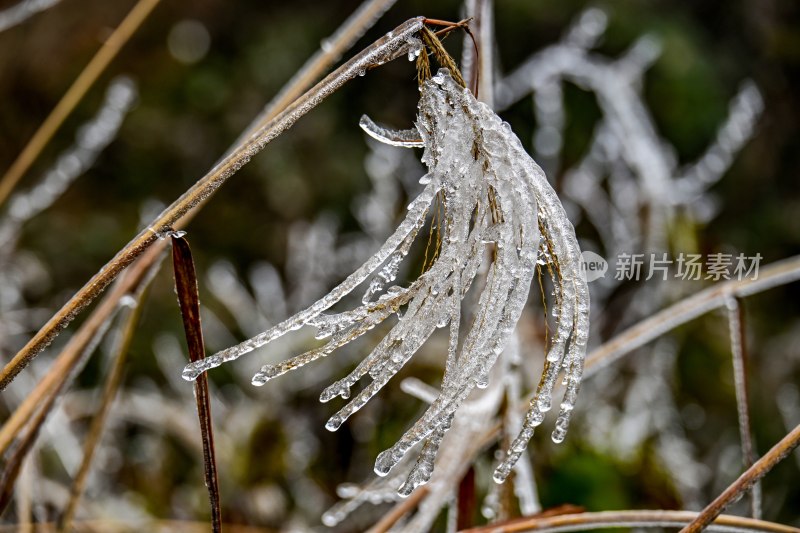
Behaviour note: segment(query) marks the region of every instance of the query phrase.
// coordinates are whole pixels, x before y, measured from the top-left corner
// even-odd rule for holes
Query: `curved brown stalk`
[[[697,516],[692,522],[682,529],[680,533],[696,533],[704,529],[715,520],[728,505],[738,499],[742,494],[750,489],[777,464],[792,452],[800,443],[800,425],[798,425],[749,468]]]
[[[129,533],[133,531],[196,533],[208,533],[208,522],[171,519],[131,520],[94,519],[75,521],[76,530],[85,533]],[[277,530],[271,528],[230,523],[224,525],[226,533],[277,533]],[[56,532],[57,524],[36,522],[36,533],[47,533]],[[10,525],[0,525],[0,533],[20,533],[17,523]]]
[[[636,510],[634,511],[612,511],[579,513],[553,516],[537,516],[518,519],[502,524],[496,524],[462,531],[462,533],[509,533],[530,531],[545,532],[554,532],[581,531],[605,528],[614,528],[679,527],[691,521],[698,516],[698,512],[688,511],[648,510]],[[769,533],[796,533],[800,532],[797,528],[760,520],[728,515],[721,515],[708,527],[713,531],[745,531]]]
[[[129,265],[164,235],[174,227],[178,228],[184,225],[187,217],[205,203],[222,184],[270,142],[290,127],[300,118],[347,82],[366,70],[396,58],[403,51],[408,38],[414,35],[422,28],[423,18],[419,17],[405,22],[358,54],[325,78],[267,124],[197,182],[124,247],[68,301],[14,357],[0,372],[0,390],[4,389],[25,366],[42,350]]]
[[[4,203],[15,186],[24,174],[30,167],[64,121],[75,108],[120,50],[137,30],[156,6],[160,0],[139,0],[113,33],[108,38],[79,75],[18,156],[0,180],[0,206]]]

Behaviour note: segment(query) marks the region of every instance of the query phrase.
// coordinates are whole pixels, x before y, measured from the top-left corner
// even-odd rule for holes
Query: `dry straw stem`
[[[156,6],[160,0],[139,0],[113,33],[108,38],[79,75],[6,172],[0,181],[0,206],[4,203],[20,179],[30,167],[67,117],[75,108],[124,45],[137,30]]]
[[[13,448],[6,456],[2,474],[0,478],[0,514],[5,508],[9,502],[24,460],[33,448],[42,427],[47,420],[61,394],[72,381],[76,374],[75,370],[70,369],[57,384],[46,392],[41,401],[34,406],[35,412],[30,419],[25,420],[26,425],[19,430],[25,429],[25,433],[17,439]],[[80,349],[76,349],[76,362],[72,368],[79,368],[88,358],[95,349],[105,334],[113,319],[115,313],[111,312],[105,318],[103,322],[94,334]]]
[[[702,530],[714,521],[729,504],[737,500],[744,492],[748,490],[777,464],[790,454],[800,443],[800,424],[774,446],[762,457],[748,469],[710,504],[688,525],[682,529],[680,533],[696,533]],[[796,527],[793,531],[800,531]]]
[[[37,439],[41,428],[54,404],[56,395],[52,395],[42,406],[30,422],[27,432],[17,441],[16,446],[5,460],[0,478],[0,514],[2,514],[10,502],[14,492],[14,488],[23,466],[25,460]]]
[[[95,451],[100,441],[108,414],[121,384],[130,346],[137,328],[141,314],[141,305],[146,291],[142,291],[142,297],[137,298],[136,305],[128,311],[123,327],[114,350],[113,366],[106,380],[100,400],[100,405],[92,420],[84,445],[82,461],[74,478],[70,492],[70,496],[64,511],[59,521],[58,528],[60,532],[72,531],[72,522],[83,492]]]
[[[124,296],[134,294],[141,283],[152,275],[148,270],[159,255],[159,249],[153,248],[149,254],[152,257],[145,257],[121,278],[114,288],[91,314],[65,346],[51,368],[9,417],[0,430],[0,455],[4,454],[20,431],[31,418],[38,406],[52,396],[57,396],[68,380],[69,375],[80,361],[82,355],[93,339],[117,308],[119,300]]]
[[[172,249],[175,284],[186,336],[190,360],[194,362],[202,360],[205,356],[205,351],[201,324],[199,294],[195,267],[188,242],[182,235],[172,234]],[[212,418],[208,382],[206,374],[202,374],[194,383],[194,389],[202,439],[205,479],[210,501],[212,532],[217,533],[221,531],[221,517],[219,488],[214,446]]]
[[[187,216],[203,205],[224,182],[270,142],[290,127],[300,118],[347,82],[368,69],[394,59],[404,51],[408,39],[418,32],[423,26],[424,18],[418,17],[405,22],[368,47],[325,78],[267,124],[190,188],[122,249],[69,300],[14,357],[0,373],[0,390],[4,389],[14,378],[36,355],[113,281],[119,273],[174,227],[181,228]]]
[[[512,533],[532,531],[541,532],[557,532],[580,531],[608,528],[668,528],[680,527],[688,523],[698,516],[697,512],[687,511],[640,510],[633,511],[612,511],[579,513],[545,517],[539,516],[517,519],[510,522],[465,530],[461,533]],[[728,515],[721,515],[712,523],[707,524],[709,531],[727,532],[742,531],[769,533],[800,533],[799,529],[792,527],[765,521]]]
[[[756,280],[750,278],[734,280],[716,284],[663,310],[633,326],[591,351],[586,360],[585,376],[588,377],[630,352],[657,338],[671,330],[708,312],[726,305],[727,299],[734,297],[741,298],[762,292],[769,289],[796,281],[800,278],[800,256],[795,256],[790,258],[775,262],[761,269]]]
[[[743,465],[744,469],[750,468],[755,460],[756,453],[751,430],[747,373],[747,346],[744,308],[739,298],[731,297],[726,300],[727,314],[731,344],[732,362],[737,409]],[[761,488],[757,482],[750,492],[750,516],[754,518],[761,518]]]

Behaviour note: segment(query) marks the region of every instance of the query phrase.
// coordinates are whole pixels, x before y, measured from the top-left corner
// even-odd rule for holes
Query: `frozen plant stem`
[[[381,38],[329,75],[261,129],[196,183],[132,240],[75,294],[13,358],[0,373],[0,391],[4,389],[25,366],[39,353],[88,305],[100,294],[117,275],[160,238],[173,228],[181,227],[186,217],[202,206],[221,185],[270,142],[290,127],[301,117],[316,106],[345,83],[369,69],[396,58],[404,52],[410,39],[422,28],[424,19],[419,17],[405,22]]]
[[[755,452],[750,421],[747,376],[747,353],[744,314],[744,309],[739,300],[732,296],[726,299],[726,304],[731,342],[732,361],[740,436],[743,466],[746,470],[752,465],[755,459]],[[760,483],[756,482],[750,492],[750,513],[752,518],[761,519]]]
[[[757,461],[711,503],[688,525],[679,533],[697,533],[705,528],[731,503],[741,496],[743,492],[749,490],[777,464],[790,454],[800,443],[800,425],[798,425],[762,457]]]
[[[37,13],[45,10],[59,3],[62,0],[19,0],[17,4],[6,8],[0,11],[0,32],[4,31],[23,22]]]

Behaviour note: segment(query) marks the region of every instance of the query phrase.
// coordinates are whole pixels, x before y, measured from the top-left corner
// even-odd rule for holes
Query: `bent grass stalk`
[[[398,57],[404,50],[407,40],[423,28],[424,18],[418,17],[405,22],[372,44],[325,78],[278,115],[203,177],[167,208],[145,229],[138,234],[124,247],[63,306],[14,357],[0,372],[0,391],[5,389],[18,373],[39,353],[87,306],[129,265],[168,232],[185,224],[187,216],[199,209],[221,185],[269,143],[289,128],[300,118],[347,82],[368,70]]]
[[[535,531],[543,533],[593,530],[607,528],[660,528],[679,527],[689,522],[698,516],[698,512],[688,511],[654,510],[628,510],[622,511],[587,512],[552,516],[538,516],[522,518],[503,524],[497,524],[465,530],[460,533],[513,533],[529,531]],[[721,515],[712,523],[708,524],[709,531],[733,532],[790,533],[797,533],[797,528],[760,520],[729,515]]]
[[[713,310],[726,306],[726,299],[733,297],[741,298],[759,293],[769,289],[800,280],[800,256],[795,256],[771,264],[761,269],[757,279],[733,280],[716,284],[676,303],[629,328],[590,352],[586,360],[585,374],[587,378],[623,356],[673,329]]]
[[[726,300],[727,314],[731,345],[732,364],[738,417],[743,466],[744,470],[751,467],[755,460],[756,452],[752,434],[747,373],[747,366],[748,356],[744,307],[738,298],[733,297]],[[750,493],[750,516],[754,518],[761,518],[761,487],[757,482]]]

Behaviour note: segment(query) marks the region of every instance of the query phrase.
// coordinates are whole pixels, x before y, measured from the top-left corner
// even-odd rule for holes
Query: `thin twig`
[[[519,519],[507,524],[493,524],[488,526],[466,530],[461,533],[509,533],[529,531],[550,532],[582,531],[605,528],[643,528],[654,527],[659,528],[680,527],[698,516],[698,512],[688,511],[654,510],[633,510],[629,511],[612,511],[579,513],[546,517],[539,516]],[[729,515],[721,515],[709,526],[709,530],[726,532],[743,531],[770,533],[799,533],[800,529],[765,521]]]
[[[222,184],[270,142],[290,127],[300,118],[347,82],[366,70],[394,59],[404,52],[407,40],[423,27],[423,17],[418,17],[405,22],[355,56],[308,91],[197,182],[124,247],[68,301],[14,357],[0,372],[0,390],[4,389],[25,366],[52,341],[55,336],[62,330],[114,280],[116,276],[172,228],[181,228],[188,215],[199,209]]]
[[[64,121],[75,108],[120,50],[146,19],[160,0],[139,0],[113,33],[109,37],[79,75],[6,172],[0,181],[0,206],[4,203],[15,186],[24,174],[30,167]]]
[[[756,457],[750,420],[747,372],[747,352],[744,316],[744,308],[736,297],[731,297],[726,300],[727,313],[730,332],[732,361],[742,455],[743,468],[748,470],[753,464]],[[750,493],[750,516],[757,519],[761,519],[761,490],[760,483],[755,483]]]
[[[800,425],[798,425],[749,468],[697,516],[691,523],[681,530],[681,533],[697,533],[706,527],[731,503],[741,496],[744,492],[748,490],[777,464],[792,452],[800,443]]]
[[[796,281],[800,278],[800,255],[769,264],[760,271],[757,279],[749,278],[718,283],[659,312],[649,318],[638,323],[591,351],[586,360],[585,376],[588,377],[630,352],[659,337],[667,332],[704,314],[725,305],[726,298],[731,296],[744,297]]]
[[[94,455],[101,438],[109,412],[121,384],[130,346],[138,325],[145,292],[143,290],[135,299],[134,307],[128,311],[122,330],[116,342],[114,349],[113,365],[105,383],[98,409],[92,420],[84,445],[82,461],[74,478],[70,492],[70,497],[58,524],[58,530],[62,532],[71,531],[74,516],[83,493]]]
[[[199,295],[196,272],[190,248],[186,239],[182,235],[172,234],[172,250],[175,284],[186,336],[190,361],[194,362],[202,360],[205,356],[205,351],[201,324]],[[207,376],[203,374],[194,382],[194,388],[203,446],[205,481],[209,495],[212,531],[216,533],[221,532],[221,515],[218,479],[214,445],[212,418]]]

